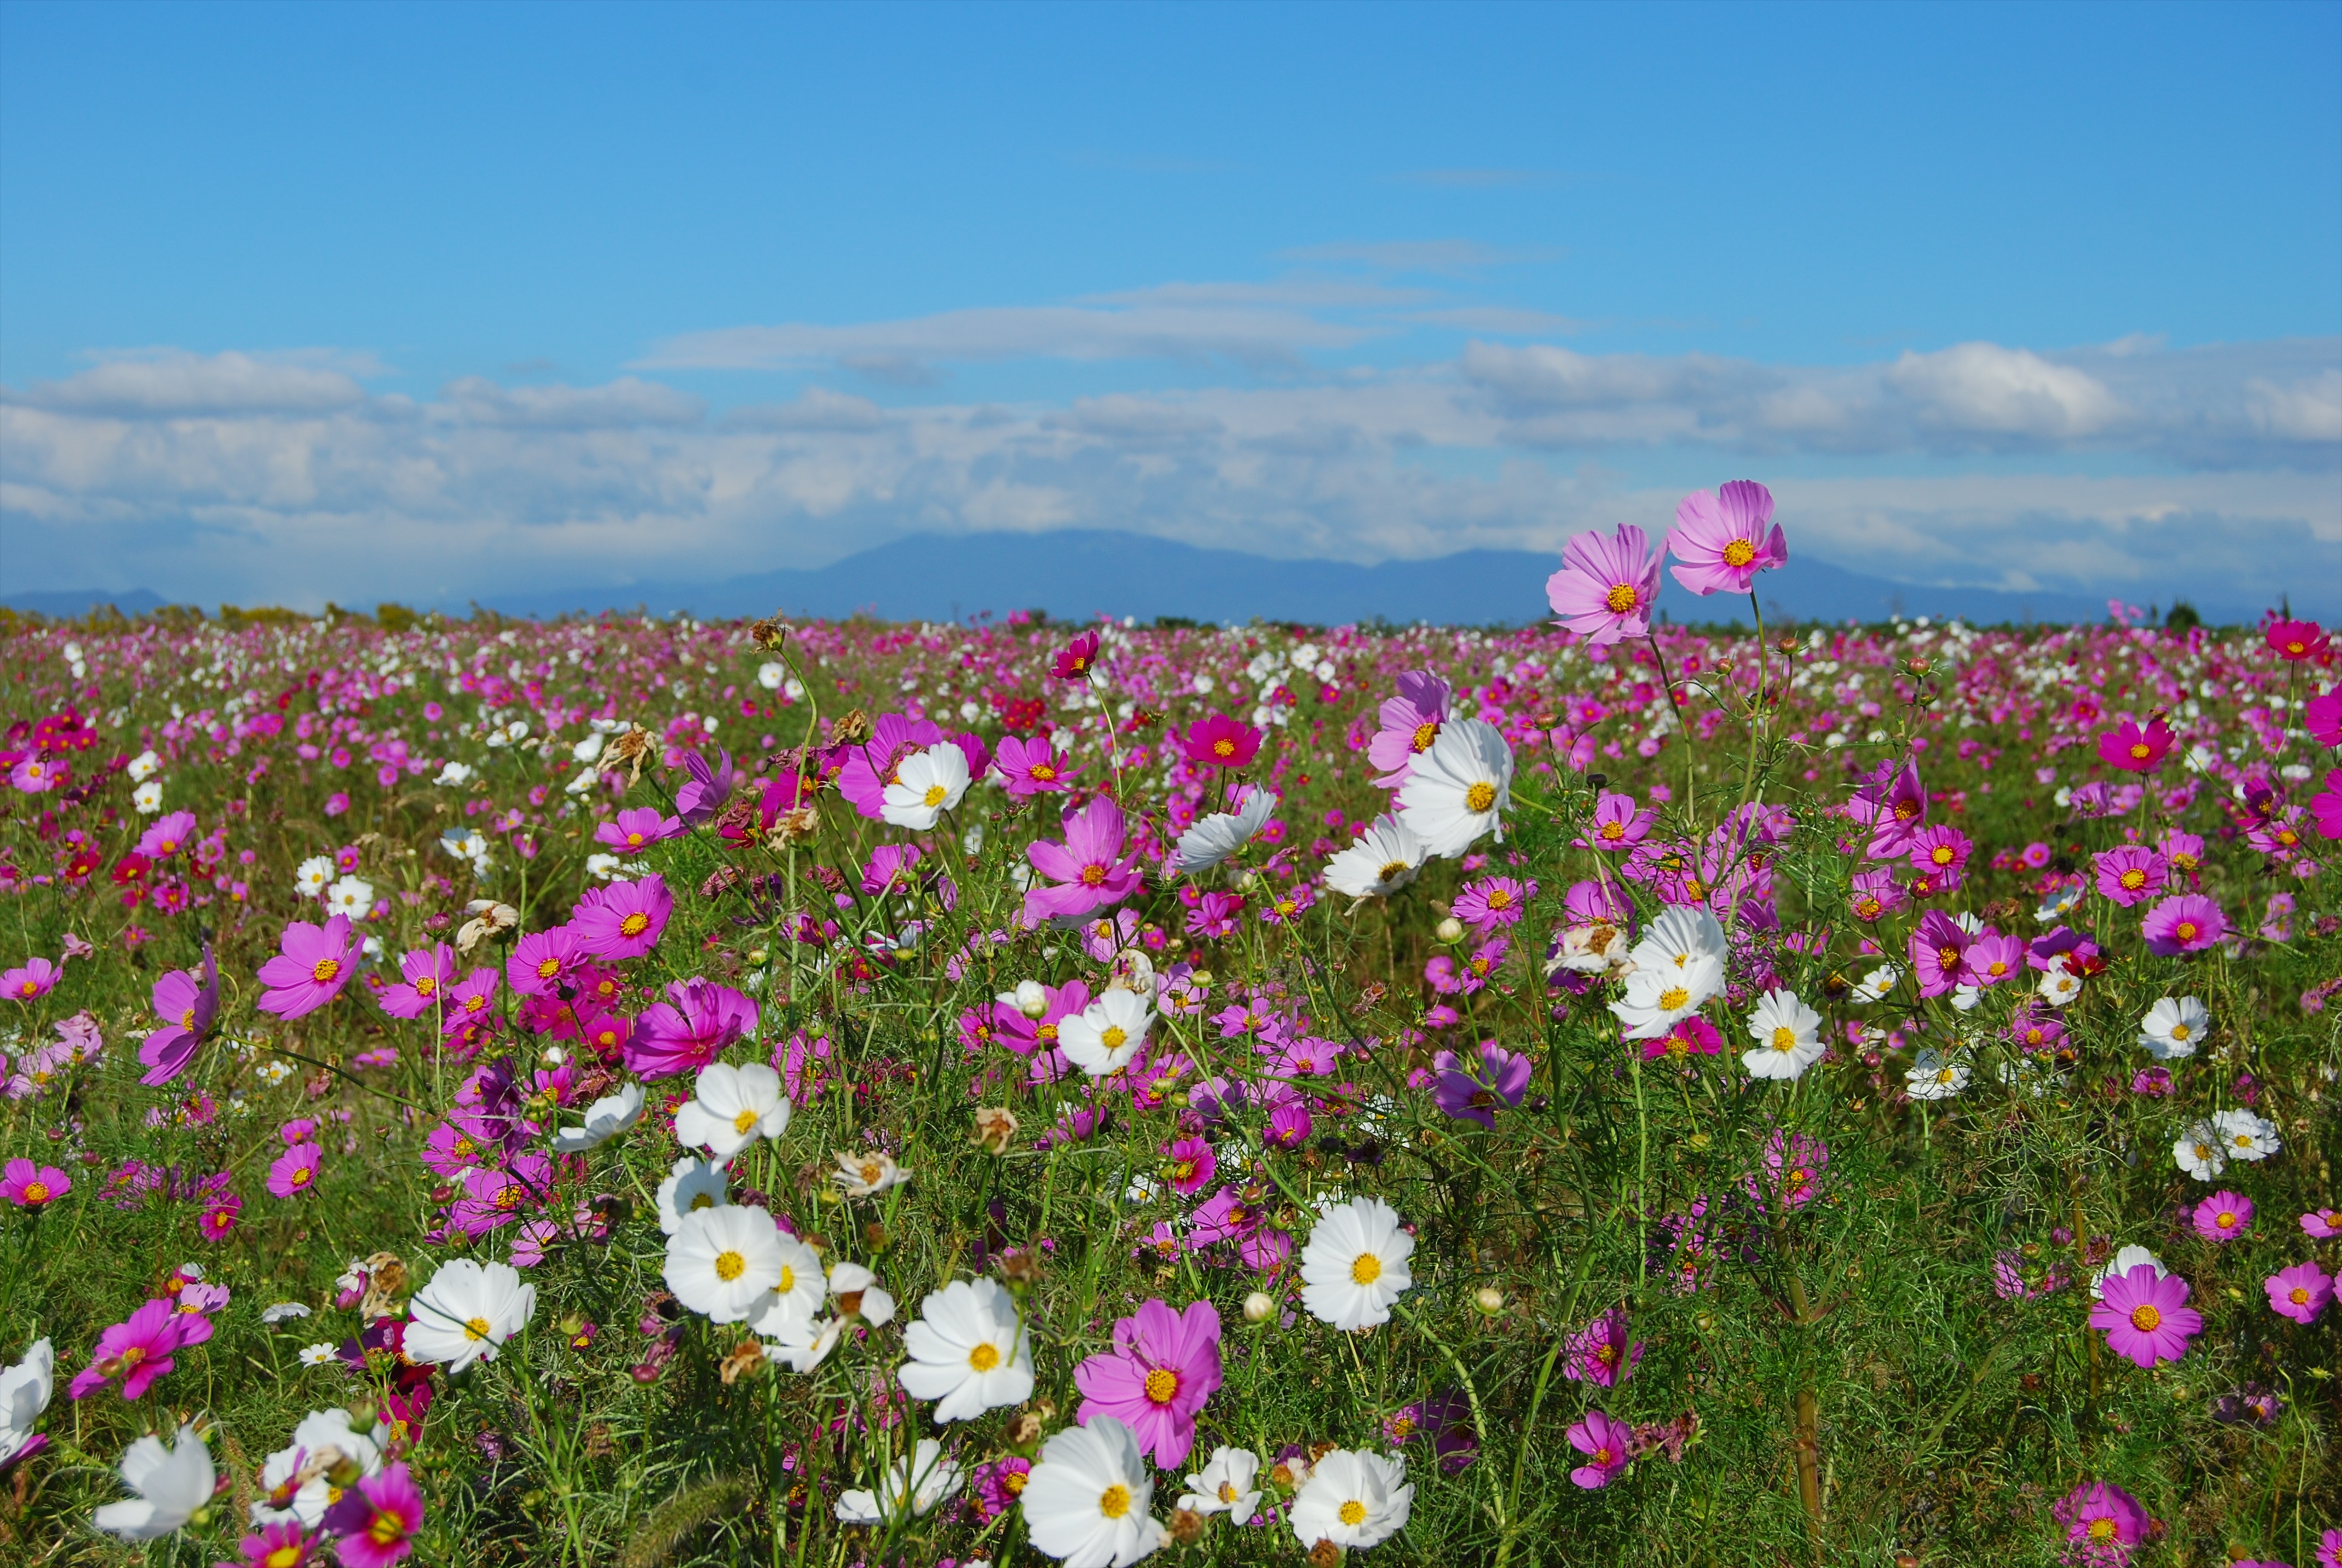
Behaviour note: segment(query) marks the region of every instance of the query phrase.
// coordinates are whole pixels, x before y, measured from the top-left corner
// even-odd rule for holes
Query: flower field
[[[0,1561],[42,1564],[1001,1563],[2325,1563],[2342,1559],[2337,1074],[2342,1074],[2342,694],[2317,626],[2158,626],[1767,625],[1756,634],[1650,624],[1661,571],[1736,608],[1789,554],[1759,485],[1687,497],[1669,532],[1574,539],[1547,590],[1558,621],[1520,630],[1058,625],[1017,614],[961,625],[257,616],[6,625],[0,835]]]

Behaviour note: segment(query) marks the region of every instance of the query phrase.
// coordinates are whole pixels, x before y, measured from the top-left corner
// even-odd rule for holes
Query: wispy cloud
[[[1466,238],[1325,244],[1278,252],[1279,259],[1304,262],[1350,263],[1391,272],[1446,274],[1557,259],[1567,253],[1556,247],[1500,248]]]

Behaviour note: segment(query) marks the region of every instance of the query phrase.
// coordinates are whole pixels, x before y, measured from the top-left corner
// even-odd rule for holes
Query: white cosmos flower
[[[1206,1515],[1227,1512],[1232,1523],[1242,1526],[1253,1523],[1261,1495],[1256,1483],[1261,1464],[1258,1455],[1246,1449],[1218,1446],[1200,1472],[1186,1476],[1186,1491],[1178,1501],[1178,1505]]]
[[[778,1338],[787,1325],[810,1319],[823,1302],[824,1278],[819,1253],[802,1239],[775,1227],[780,1259],[779,1277],[769,1296],[751,1304],[746,1320],[752,1333]]]
[[[53,1397],[55,1358],[51,1341],[45,1337],[29,1346],[23,1361],[0,1372],[0,1466],[11,1462],[32,1440],[35,1426]]]
[[[1719,921],[1710,909],[1702,904],[1677,904],[1665,907],[1633,948],[1630,955],[1638,968],[1670,966],[1679,970],[1687,968],[1699,957],[1714,959],[1720,966],[1728,956],[1728,943]]]
[[[2209,1014],[2203,1003],[2193,995],[2177,999],[2159,998],[2142,1020],[2137,1043],[2158,1061],[2172,1061],[2192,1056],[2209,1028]]]
[[[457,1258],[441,1264],[427,1285],[413,1296],[402,1347],[414,1361],[444,1364],[450,1373],[461,1373],[480,1359],[495,1359],[497,1347],[527,1324],[535,1310],[535,1292],[509,1264]]]
[[[2119,1277],[2141,1263],[2152,1265],[2158,1278],[2168,1276],[2169,1271],[2158,1257],[2144,1246],[2134,1243],[2126,1245],[2117,1251],[2107,1263],[2097,1270],[2091,1277],[2090,1288],[2093,1297],[2102,1297],[2103,1282],[2109,1277]]]
[[[934,1439],[922,1438],[908,1459],[897,1459],[881,1479],[876,1493],[863,1489],[842,1492],[834,1512],[842,1523],[880,1524],[891,1517],[923,1517],[963,1485],[961,1466],[944,1456],[940,1443]]]
[[[1396,796],[1399,818],[1416,835],[1429,856],[1457,857],[1482,835],[1493,831],[1502,843],[1501,813],[1507,808],[1514,761],[1510,749],[1496,728],[1475,717],[1452,717],[1444,723],[1431,747],[1413,759],[1408,777]]]
[[[296,868],[295,878],[296,891],[304,897],[322,898],[335,877],[335,863],[330,857],[320,855],[307,858]]]
[[[1413,1283],[1409,1263],[1416,1239],[1403,1229],[1396,1212],[1377,1198],[1360,1198],[1332,1205],[1314,1227],[1302,1254],[1303,1303],[1313,1315],[1344,1332],[1388,1322],[1392,1303]]]
[[[838,1167],[832,1178],[848,1197],[874,1196],[909,1181],[913,1172],[897,1164],[891,1154],[879,1151],[866,1151],[859,1154],[834,1152]]]
[[[901,1384],[914,1398],[936,1401],[935,1419],[945,1423],[970,1419],[989,1409],[1019,1403],[1030,1395],[1035,1383],[1028,1336],[1020,1325],[1015,1299],[996,1280],[984,1279],[955,1282],[924,1298],[919,1317],[906,1327],[905,1346],[911,1359],[897,1371]]]
[[[1405,1482],[1405,1462],[1396,1456],[1336,1449],[1316,1462],[1294,1503],[1291,1519],[1296,1536],[1308,1547],[1326,1539],[1344,1548],[1366,1548],[1381,1543],[1404,1527],[1410,1516],[1413,1487]]]
[[[1236,813],[1214,813],[1204,817],[1178,837],[1172,867],[1176,872],[1194,873],[1216,865],[1236,852],[1266,825],[1276,809],[1277,798],[1270,790],[1251,786]]]
[[[1704,954],[1690,955],[1679,968],[1671,963],[1635,968],[1626,975],[1623,995],[1609,1004],[1612,1012],[1622,1021],[1625,1038],[1633,1040],[1659,1038],[1722,988],[1725,975],[1721,961]]]
[[[299,1353],[299,1359],[305,1367],[321,1367],[335,1362],[338,1357],[338,1347],[331,1342],[320,1342],[305,1346]]]
[[[828,1278],[830,1295],[838,1309],[834,1315],[815,1319],[808,1310],[779,1324],[765,1348],[768,1359],[786,1364],[800,1373],[809,1372],[820,1363],[857,1320],[879,1327],[893,1319],[896,1303],[890,1293],[876,1283],[876,1276],[863,1265],[843,1261],[831,1268]],[[754,1326],[760,1334],[768,1333],[761,1324]]]
[[[666,1247],[662,1277],[682,1305],[719,1323],[741,1323],[766,1306],[761,1299],[777,1288],[785,1269],[780,1233],[768,1213],[761,1208],[727,1205],[699,1210],[686,1215]]]
[[[135,787],[132,798],[135,809],[142,814],[153,814],[160,810],[163,800],[163,783],[158,780],[150,780]],[[112,1506],[127,1506],[125,1503]]]
[[[2282,1144],[2277,1124],[2247,1110],[2234,1108],[2214,1114],[2210,1124],[2219,1136],[2223,1151],[2229,1159],[2253,1164],[2280,1151]]]
[[[375,890],[372,884],[354,875],[344,875],[325,889],[323,901],[330,913],[344,914],[355,921],[364,918],[372,912],[375,901]]]
[[[434,781],[435,784],[442,786],[458,786],[468,782],[473,777],[474,770],[469,764],[452,760],[445,763]]]
[[[1787,989],[1777,989],[1762,995],[1746,1021],[1748,1031],[1757,1043],[1757,1048],[1742,1054],[1743,1066],[1753,1078],[1793,1082],[1825,1054],[1827,1047],[1818,1036],[1824,1020]]]
[[[1322,880],[1329,889],[1353,898],[1385,896],[1414,882],[1426,856],[1421,842],[1396,816],[1386,814],[1378,817],[1350,844],[1327,860]]]
[[[2174,1159],[2183,1172],[2197,1180],[2211,1180],[2222,1174],[2227,1164],[2223,1149],[2221,1132],[2209,1122],[2198,1122],[2183,1133],[2174,1144]]]
[[[1851,991],[1856,999],[1866,1004],[1874,1004],[1883,1000],[1899,982],[1901,975],[1899,968],[1891,963],[1882,964],[1869,971]]]
[[[1068,1016],[1059,1022],[1059,1045],[1067,1060],[1095,1078],[1118,1070],[1134,1058],[1145,1044],[1155,1016],[1146,1001],[1130,990],[1108,989],[1080,1014]]]
[[[1147,1463],[1129,1428],[1114,1417],[1102,1415],[1051,1436],[1027,1476],[1021,1503],[1029,1539],[1036,1548],[1074,1568],[1126,1568],[1155,1552],[1165,1541],[1165,1528],[1150,1513],[1154,1488]]]
[[[686,1155],[676,1162],[668,1177],[662,1180],[655,1197],[663,1233],[671,1237],[678,1233],[684,1217],[692,1213],[728,1204],[728,1180],[722,1167],[711,1162]]]
[[[2052,962],[2038,984],[2037,990],[2040,996],[2051,1005],[2062,1007],[2078,997],[2082,989],[2082,981],[2060,962]]]
[[[312,1315],[312,1309],[305,1303],[294,1302],[281,1302],[269,1305],[261,1314],[264,1323],[272,1324],[293,1319],[305,1318]]]
[[[1564,970],[1576,973],[1601,974],[1625,972],[1632,962],[1630,945],[1624,931],[1607,922],[1594,922],[1569,926],[1562,932],[1555,950],[1544,965],[1547,975]]]
[[[326,1473],[342,1459],[354,1463],[364,1475],[378,1474],[383,1466],[382,1451],[373,1437],[352,1429],[347,1410],[333,1408],[310,1413],[295,1429],[291,1444],[268,1455],[262,1473],[264,1497],[249,1505],[250,1523],[258,1525],[296,1519],[308,1530],[318,1529],[328,1508],[340,1493]]]
[[[852,1262],[842,1262],[831,1267],[827,1278],[828,1289],[842,1315],[857,1316],[874,1326],[882,1326],[893,1318],[896,1304],[893,1295],[877,1283],[876,1274],[865,1266]]]
[[[640,1119],[645,1104],[645,1092],[641,1084],[629,1082],[613,1094],[598,1098],[586,1110],[582,1126],[559,1128],[552,1140],[557,1152],[581,1154],[630,1129]]]
[[[1953,1097],[1963,1092],[1971,1081],[1971,1069],[1965,1062],[1945,1056],[1932,1049],[1923,1049],[1916,1054],[1913,1067],[1906,1074],[1907,1091],[1911,1099],[1931,1101]]]
[[[150,748],[144,751],[129,764],[127,771],[134,784],[145,783],[157,774],[161,767],[161,761],[156,752]]]
[[[779,1073],[760,1063],[737,1067],[718,1062],[703,1069],[696,1077],[694,1098],[677,1110],[675,1125],[678,1143],[707,1149],[717,1161],[727,1161],[760,1137],[778,1139],[788,1125],[792,1106],[783,1092]]]
[[[174,1446],[167,1449],[158,1436],[145,1435],[131,1444],[118,1463],[122,1482],[136,1496],[95,1509],[95,1523],[100,1530],[126,1541],[152,1541],[175,1533],[213,1497],[217,1477],[206,1447],[191,1424],[180,1425]]]
[[[955,743],[944,742],[926,747],[905,758],[896,770],[895,781],[885,785],[882,815],[888,824],[918,831],[932,829],[943,813],[957,805],[971,784],[967,757]]]

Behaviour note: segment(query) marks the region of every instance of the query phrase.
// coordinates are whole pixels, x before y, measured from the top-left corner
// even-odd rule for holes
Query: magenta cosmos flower
[[[1397,694],[1382,702],[1377,712],[1378,729],[1367,745],[1368,761],[1382,773],[1373,781],[1377,787],[1393,790],[1406,783],[1414,758],[1431,748],[1446,717],[1451,689],[1445,681],[1426,671],[1404,672],[1396,677]]]
[[[348,916],[335,914],[322,927],[305,922],[290,922],[282,933],[280,955],[264,963],[256,975],[266,989],[257,1004],[258,1009],[289,1019],[302,1017],[333,1002],[355,972]]]
[[[1025,899],[1024,920],[1029,926],[1048,919],[1078,920],[1137,893],[1143,883],[1136,854],[1124,859],[1125,828],[1123,814],[1115,802],[1101,794],[1077,812],[1068,812],[1062,816],[1063,843],[1039,840],[1027,846],[1027,857],[1033,867],[1058,885],[1033,889]]]
[[[2325,789],[2312,797],[2307,804],[2319,834],[2328,840],[2342,840],[2342,768],[2328,771],[2324,780]]]
[[[1492,1041],[1486,1041],[1469,1057],[1442,1050],[1435,1058],[1434,1102],[1446,1115],[1494,1128],[1496,1109],[1518,1106],[1526,1096],[1535,1065],[1528,1056],[1509,1052]]]
[[[36,1166],[30,1159],[17,1158],[9,1160],[0,1176],[0,1195],[20,1208],[40,1210],[69,1193],[73,1185],[65,1173],[53,1166]]]
[[[1622,1308],[1613,1308],[1568,1339],[1565,1375],[1573,1380],[1586,1381],[1603,1387],[1613,1387],[1627,1380],[1644,1353],[1641,1345],[1631,1341],[1627,1315]]]
[[[0,994],[18,1003],[29,1003],[45,995],[54,989],[63,974],[62,968],[43,957],[33,957],[24,965],[0,974]]]
[[[2097,892],[2119,906],[2131,907],[2160,894],[2167,884],[2167,862],[2159,852],[2143,845],[2125,845],[2094,855]]]
[[[295,1197],[307,1191],[315,1183],[322,1158],[322,1149],[317,1144],[305,1142],[293,1144],[271,1164],[266,1183],[267,1191],[280,1198]]]
[[[1096,662],[1100,642],[1098,633],[1091,631],[1076,635],[1054,658],[1051,671],[1052,676],[1063,680],[1086,680]]]
[[[1157,1465],[1173,1470],[1186,1461],[1194,1443],[1196,1415],[1221,1383],[1220,1325],[1216,1308],[1207,1301],[1195,1302],[1181,1314],[1158,1299],[1143,1303],[1136,1315],[1115,1323],[1113,1353],[1090,1356],[1076,1369],[1076,1383],[1086,1398],[1076,1418],[1085,1424],[1096,1415],[1111,1415],[1129,1426],[1142,1449],[1152,1450]]]
[[[1924,914],[1909,940],[1909,953],[1922,998],[1946,994],[1967,982],[1967,952],[1977,938],[1943,911],[1932,910]]]
[[[1586,1456],[1586,1463],[1570,1471],[1570,1479],[1579,1487],[1591,1490],[1605,1487],[1629,1462],[1633,1434],[1631,1427],[1597,1410],[1589,1410],[1584,1418],[1567,1429],[1566,1435],[1571,1446]]]
[[[2152,907],[2143,921],[2143,932],[2150,951],[2159,956],[2173,956],[2204,950],[2219,943],[2228,933],[2228,925],[2218,905],[2207,896],[2191,894],[2166,898]]]
[[[207,1342],[213,1332],[212,1321],[202,1313],[179,1313],[171,1299],[158,1298],[146,1302],[123,1323],[103,1330],[87,1367],[69,1384],[69,1397],[77,1401],[118,1380],[123,1399],[139,1399],[155,1380],[174,1370],[175,1351]]]
[[[2196,1206],[2191,1216],[2193,1226],[2198,1235],[2216,1243],[2225,1243],[2240,1237],[2249,1229],[2256,1210],[2248,1199],[2232,1192],[2221,1191],[2209,1195]]]
[[[2304,1233],[2314,1239],[2325,1239],[2342,1234],[2342,1212],[2330,1208],[2323,1208],[2300,1214],[2298,1223]]]
[[[2160,1274],[2152,1263],[2138,1263],[2121,1275],[2108,1274],[2101,1284],[2101,1299],[2091,1310],[2088,1325],[2107,1331],[2109,1349],[2144,1368],[2186,1356],[2189,1340],[2202,1329],[2201,1314],[2185,1305],[2191,1291],[2187,1281],[2179,1276]]]
[[[377,995],[377,1004],[389,1015],[405,1020],[419,1017],[438,1004],[444,989],[454,980],[456,958],[450,945],[441,941],[432,949],[409,951],[401,959],[402,984],[386,987]]]
[[[1718,592],[1750,593],[1756,574],[1785,564],[1788,557],[1785,537],[1777,525],[1766,532],[1775,506],[1768,489],[1756,482],[1742,480],[1726,483],[1718,493],[1696,492],[1678,504],[1676,525],[1666,541],[1669,551],[1680,564],[1672,572],[1680,585],[1702,596]]]
[[[2334,1296],[2333,1282],[2313,1260],[2289,1267],[2265,1280],[2265,1288],[2272,1310],[2304,1325],[2312,1323]]]
[[[1176,1141],[1165,1149],[1164,1180],[1181,1197],[1191,1196],[1209,1186],[1216,1175],[1216,1155],[1210,1143],[1202,1137],[1186,1137]]]
[[[193,835],[196,824],[194,813],[182,810],[166,814],[148,828],[137,842],[135,852],[159,862],[177,853]]]
[[[1026,738],[1012,736],[1003,739],[995,761],[1006,788],[1012,796],[1022,800],[1038,793],[1062,793],[1070,788],[1071,779],[1082,770],[1078,767],[1067,767],[1048,737]]]
[[[171,1082],[185,1071],[215,1020],[219,1003],[219,982],[215,954],[206,944],[200,972],[172,971],[159,978],[151,991],[153,1005],[165,1025],[145,1036],[138,1054],[148,1069],[140,1081],[154,1087]]]
[[[707,1066],[732,1043],[755,1032],[760,1020],[756,1004],[743,994],[702,977],[671,983],[666,991],[672,1002],[656,1004],[643,1012],[624,1046],[624,1060],[628,1071],[647,1081]]]
[[[1598,850],[1623,852],[1633,848],[1647,837],[1656,820],[1656,811],[1638,807],[1633,796],[1606,791],[1597,798],[1591,831],[1586,844]]]
[[[570,924],[584,953],[616,961],[647,955],[662,936],[672,913],[675,902],[661,875],[652,874],[633,881],[618,881],[589,892],[573,910]]]
[[[2307,702],[2304,708],[2304,721],[2312,736],[2318,744],[2331,747],[2342,747],[2342,685],[2338,685]]]
[[[2265,630],[2265,642],[2282,661],[2301,662],[2316,658],[2330,650],[2330,640],[2317,623],[2286,619],[2271,621]]]
[[[1722,1040],[1719,1032],[1705,1019],[1694,1014],[1678,1022],[1666,1035],[1642,1042],[1641,1054],[1646,1062],[1669,1057],[1686,1064],[1694,1054],[1714,1055],[1721,1053]]]
[[[578,933],[571,925],[565,924],[520,936],[505,964],[506,979],[516,993],[524,995],[555,996],[562,982],[578,964],[584,955]]]
[[[1903,858],[1926,822],[1928,800],[1914,763],[1907,762],[1900,766],[1884,763],[1864,781],[1847,804],[1847,814],[1873,830],[1865,854],[1874,861]]]
[[[1589,643],[1599,647],[1647,634],[1660,583],[1660,555],[1639,528],[1628,524],[1607,537],[1591,531],[1576,534],[1565,544],[1563,566],[1546,584],[1548,604],[1558,618],[1557,624],[1586,637]]]
[[[642,807],[621,811],[614,821],[602,824],[596,831],[596,840],[623,854],[636,854],[665,840],[680,835],[686,829],[678,817],[664,815],[655,808]]]
[[[1240,768],[1249,764],[1260,748],[1262,731],[1216,711],[1190,725],[1184,737],[1185,754],[1195,764],[1223,768]]]
[[[2097,1483],[2081,1485],[2055,1506],[2053,1515],[2067,1527],[2067,1540],[2075,1544],[2082,1563],[2095,1565],[2117,1564],[2126,1560],[2129,1550],[2144,1539],[2149,1522],[2146,1510],[2127,1491],[2108,1483]]]
[[[2126,720],[2098,736],[2097,748],[2101,760],[2118,770],[2140,773],[2151,772],[2158,768],[2177,739],[2160,713],[2152,715],[2145,727]]]
[[[389,1568],[413,1553],[413,1537],[420,1527],[424,1513],[422,1497],[404,1463],[392,1463],[377,1475],[362,1477],[324,1516],[325,1528],[336,1536],[335,1550],[342,1563],[349,1568]]]
[[[684,759],[690,779],[676,791],[677,814],[682,823],[696,826],[711,819],[727,801],[733,790],[736,775],[728,751],[719,750],[720,764],[712,768],[697,751],[686,751]]]

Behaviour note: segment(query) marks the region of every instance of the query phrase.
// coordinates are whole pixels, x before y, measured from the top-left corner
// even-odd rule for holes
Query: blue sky
[[[1744,474],[1774,483],[1794,545],[1904,580],[2252,598],[2342,570],[2342,6],[46,6],[0,7],[0,535],[15,588],[155,585],[210,599],[410,597],[815,564],[903,532],[1116,525],[1275,554],[1379,559],[1487,545],[1550,548],[1578,527],[1666,524],[1676,494]]]

